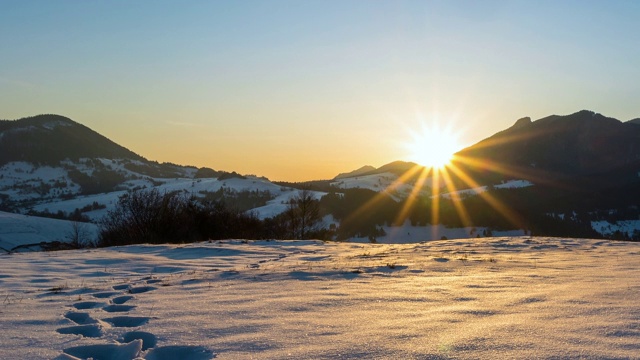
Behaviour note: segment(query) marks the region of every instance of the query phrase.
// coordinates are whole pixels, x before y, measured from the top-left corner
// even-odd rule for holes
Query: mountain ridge
[[[615,174],[622,173],[624,178],[628,178],[635,172],[640,171],[640,127],[587,110],[583,110],[569,115],[551,115],[521,126],[512,126],[456,153],[454,164],[479,179],[518,177],[537,183],[544,182],[556,182],[561,183],[578,179],[586,180],[590,177],[604,177],[607,173]]]
[[[146,159],[87,127],[64,116],[52,114],[45,114],[13,120],[0,120],[0,166],[12,161],[22,161],[50,165],[58,163],[66,159],[76,160],[83,157],[90,158],[121,158],[140,161],[147,161]]]

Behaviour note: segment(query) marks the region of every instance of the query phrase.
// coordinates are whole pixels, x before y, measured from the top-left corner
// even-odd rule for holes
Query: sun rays
[[[398,177],[396,181],[353,214],[352,217],[357,217],[359,213],[365,212],[377,204],[392,190],[407,184],[412,185],[411,191],[407,195],[395,220],[395,225],[406,221],[419,200],[427,198],[430,203],[430,225],[440,225],[442,221],[441,204],[444,193],[450,199],[460,224],[464,227],[483,226],[474,221],[474,214],[466,208],[463,199],[459,194],[459,190],[481,188],[481,184],[465,171],[468,166],[461,166],[463,159],[456,159],[456,162],[452,162],[440,167],[424,167],[417,165]],[[525,222],[518,213],[508,206],[489,191],[480,191],[477,195],[494,211],[502,217],[516,229],[526,229]],[[439,239],[438,228],[434,226],[433,230],[432,239]],[[477,161],[472,162],[474,167],[479,165]]]
[[[492,162],[466,154],[453,155],[458,148],[457,135],[449,131],[444,131],[436,127],[429,128],[423,127],[422,131],[412,135],[413,141],[408,147],[413,153],[412,158],[419,163],[398,176],[394,182],[354,212],[345,221],[349,221],[376,208],[384,199],[410,184],[410,190],[403,194],[403,201],[393,224],[401,224],[409,218],[419,201],[428,202],[430,214],[428,222],[432,225],[438,225],[451,220],[451,216],[457,216],[456,223],[466,227],[483,226],[478,219],[481,214],[475,213],[466,207],[464,199],[460,194],[460,190],[481,188],[486,184],[474,176],[487,172],[494,173],[503,179],[526,177],[526,171],[503,164]],[[500,217],[517,229],[526,229],[526,223],[516,211],[508,206],[491,191],[478,191],[476,196]],[[437,232],[438,226],[433,226],[432,240],[439,238]],[[448,220],[442,217],[448,209]],[[443,200],[447,207],[442,210]]]
[[[460,149],[458,135],[449,128],[442,128],[437,125],[428,126],[423,123],[419,131],[411,131],[410,135],[413,140],[405,144],[406,149],[409,153],[409,159],[426,167],[440,169],[449,164],[454,153]]]

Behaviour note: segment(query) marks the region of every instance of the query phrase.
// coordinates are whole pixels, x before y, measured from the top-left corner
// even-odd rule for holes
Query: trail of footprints
[[[133,316],[128,314],[137,307],[129,303],[137,298],[133,294],[141,294],[158,289],[150,284],[156,283],[161,280],[145,278],[145,285],[135,286],[124,284],[113,286],[113,291],[106,291],[91,294],[96,301],[77,301],[70,306],[74,309],[63,314],[65,318],[77,325],[62,327],[55,330],[61,334],[68,334],[77,335],[89,338],[103,338],[112,328],[138,328],[148,323],[151,318],[146,316]],[[167,346],[157,347],[157,338],[153,333],[133,329],[119,336],[118,343],[111,343],[71,347],[63,350],[63,354],[56,358],[61,360],[90,359],[98,360],[103,359],[114,359],[123,360],[143,358],[147,360],[158,360],[173,359],[196,360],[212,359],[216,356],[211,350],[200,346]],[[97,308],[112,316],[100,319],[91,316],[98,313]]]

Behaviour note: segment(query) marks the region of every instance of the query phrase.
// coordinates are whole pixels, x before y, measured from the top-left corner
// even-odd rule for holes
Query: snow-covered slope
[[[385,173],[373,174],[354,177],[342,178],[331,183],[331,185],[340,189],[350,189],[355,188],[366,189],[378,192],[385,192],[392,196],[394,199],[399,200],[408,196],[413,191],[413,185],[411,184],[398,181],[398,176],[392,173]]]
[[[252,192],[259,195],[261,202],[268,200],[265,205],[249,210],[261,219],[278,215],[287,209],[287,202],[300,191],[292,188],[277,185],[262,177],[228,174],[214,178],[196,178],[195,168],[188,167],[178,168],[181,176],[170,178],[151,177],[130,170],[145,164],[137,161],[112,159],[82,159],[78,162],[64,161],[58,167],[46,166],[40,167],[24,162],[12,162],[0,167],[0,208],[9,209],[15,213],[63,217],[78,213],[97,224],[118,202],[119,198],[130,190],[155,188],[160,192],[180,192],[186,195],[204,198],[221,191],[227,196],[231,197],[244,192]],[[19,245],[55,241],[65,241],[72,226],[71,222],[52,220],[33,216],[29,217],[14,214],[4,213],[0,230],[0,247],[9,250]],[[100,179],[95,177],[97,172],[116,174],[116,178],[124,180],[117,185],[118,190],[84,196],[79,185],[72,179],[84,176],[92,181],[100,184]],[[96,238],[97,227],[89,223],[92,241]],[[324,192],[312,192],[317,199],[323,196]]]
[[[36,244],[43,242],[51,242],[56,241],[69,242],[74,230],[74,226],[79,226],[85,240],[90,241],[94,241],[97,237],[97,226],[93,224],[81,223],[74,224],[70,221],[60,220],[9,213],[4,212],[0,212],[0,252],[7,252],[21,245]]]
[[[252,191],[269,192],[275,198],[269,202],[272,206],[268,205],[254,210],[263,218],[276,215],[285,210],[285,207],[275,206],[297,194],[297,190],[276,185],[263,178],[249,176],[245,178],[233,178],[221,180],[214,178],[194,179],[186,178],[164,179],[152,179],[159,185],[153,186],[161,192],[170,192],[177,191],[198,197],[203,197],[205,192],[215,192],[223,188],[239,192],[244,191]],[[37,211],[48,211],[53,213],[60,211],[71,213],[77,208],[89,206],[95,202],[107,208],[85,212],[92,220],[98,220],[117,203],[119,197],[126,193],[124,190],[95,195],[81,196],[68,200],[41,202],[31,208]],[[325,193],[318,193],[319,197]]]
[[[289,201],[294,197],[298,195],[300,191],[292,188],[283,188],[280,189],[280,193],[275,195],[275,198],[267,202],[267,204],[253,209],[249,211],[253,213],[260,219],[263,219],[276,216],[286,211],[287,210]],[[309,191],[312,195],[314,199],[318,200],[327,193],[316,191]]]
[[[268,192],[273,198],[267,205],[255,209],[255,213],[261,218],[275,216],[286,209],[285,203],[298,192],[294,189],[274,184],[265,178],[253,176],[240,176],[208,178],[194,178],[196,169],[191,167],[180,168],[181,176],[170,178],[151,177],[131,170],[129,165],[142,166],[141,162],[119,159],[82,159],[77,163],[66,161],[58,167],[38,167],[32,164],[23,162],[12,162],[0,167],[0,205],[6,201],[19,212],[26,213],[30,211],[71,214],[78,209],[92,221],[98,221],[117,203],[118,198],[130,190],[155,188],[162,192],[172,192],[177,191],[198,197],[204,197],[207,192],[215,192],[221,189],[238,192],[247,191]],[[118,186],[118,190],[88,195],[81,195],[81,186],[74,182],[70,172],[75,171],[90,177],[95,175],[97,162],[101,164],[97,167],[118,174],[124,179]],[[325,193],[314,192],[317,199]]]
[[[485,192],[488,188],[488,186],[476,187],[478,188],[465,189],[453,192],[449,192],[441,194],[442,197],[450,198],[453,196],[475,195]],[[510,180],[498,185],[492,186],[496,189],[505,189],[520,188],[524,187],[533,186],[533,183],[525,180]]]
[[[606,221],[592,221],[591,224],[593,229],[597,232],[606,237],[618,232],[622,233],[631,238],[632,238],[635,232],[640,232],[640,220],[620,220],[613,223]]]
[[[385,235],[376,237],[375,242],[383,244],[406,244],[424,241],[429,241],[445,239],[465,239],[481,237],[494,236],[504,237],[505,236],[523,236],[528,234],[523,230],[517,230],[497,231],[488,229],[485,227],[475,227],[453,228],[446,227],[443,225],[411,226],[409,220],[400,226],[381,226],[380,228],[384,231]],[[367,237],[349,239],[350,242],[358,242],[360,243],[372,241]]]
[[[635,359],[640,352],[640,330],[638,326],[640,279],[640,243],[591,240],[520,237],[445,241],[399,245],[332,243],[305,241],[277,242],[230,241],[184,245],[132,246],[107,249],[0,255],[0,330],[0,359],[69,359],[73,358],[162,359],[443,359]]]
[[[379,173],[360,176],[342,178],[332,182],[331,185],[341,189],[349,189],[356,188],[367,189],[378,192],[388,192],[394,199],[399,200],[408,196],[414,191],[415,184],[408,182],[402,182],[396,174],[390,173]],[[438,184],[442,192],[439,196],[449,198],[453,195],[477,195],[488,190],[488,186],[483,186],[475,188],[463,189],[453,192],[443,192],[446,187],[445,183],[441,181]],[[492,186],[497,189],[506,189],[533,186],[533,183],[525,180],[510,180],[503,183]],[[429,177],[424,180],[423,184],[424,188],[417,193],[424,195],[432,195],[431,187],[433,186],[433,178]]]

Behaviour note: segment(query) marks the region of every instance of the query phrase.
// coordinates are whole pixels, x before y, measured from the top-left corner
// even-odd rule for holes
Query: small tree
[[[74,248],[81,248],[95,246],[94,241],[90,237],[90,233],[86,227],[86,225],[77,221],[73,221],[71,225],[71,229],[67,233],[66,237],[69,241],[69,244]]]
[[[288,221],[289,229],[292,238],[306,239],[314,232],[319,230],[320,218],[320,212],[319,201],[315,199],[313,193],[306,189],[301,191],[289,200],[286,215]]]

